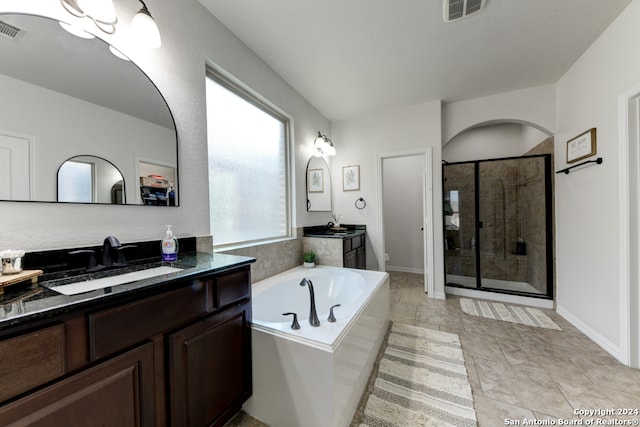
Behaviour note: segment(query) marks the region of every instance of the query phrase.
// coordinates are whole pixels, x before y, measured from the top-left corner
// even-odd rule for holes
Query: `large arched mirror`
[[[306,171],[307,211],[317,211],[330,212],[332,209],[332,194],[331,179],[328,165],[323,157],[318,157],[312,156],[308,162]]]
[[[57,21],[39,16],[19,14],[0,14],[0,91],[5,102],[0,103],[0,189],[0,200],[54,202],[58,200],[57,173],[59,166],[67,160],[80,154],[106,159],[119,169],[126,184],[121,191],[123,204],[147,204],[141,198],[142,186],[150,179],[161,179],[177,194],[177,135],[173,117],[164,99],[152,81],[134,63],[115,57],[105,42],[97,38],[87,40],[72,35],[63,30]],[[160,165],[162,170],[149,170],[148,165]],[[98,197],[93,203],[112,203]]]

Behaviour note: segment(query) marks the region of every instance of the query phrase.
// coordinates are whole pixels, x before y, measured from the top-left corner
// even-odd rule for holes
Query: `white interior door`
[[[30,193],[31,181],[30,183],[31,169],[31,141],[27,138],[1,133],[0,134],[0,200],[31,200]]]
[[[382,259],[380,263],[382,270],[395,270],[424,274],[425,291],[431,297],[435,297],[434,271],[433,194],[431,156],[431,148],[426,151],[404,152],[379,155],[378,176],[380,208],[380,245],[379,252]]]

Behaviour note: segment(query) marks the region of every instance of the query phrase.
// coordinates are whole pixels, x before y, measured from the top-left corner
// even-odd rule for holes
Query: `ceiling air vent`
[[[444,21],[449,22],[461,19],[479,11],[484,7],[486,0],[444,0],[443,10],[444,14]]]
[[[4,22],[0,20],[0,37],[12,40],[17,40],[22,37],[24,31],[18,28]]]

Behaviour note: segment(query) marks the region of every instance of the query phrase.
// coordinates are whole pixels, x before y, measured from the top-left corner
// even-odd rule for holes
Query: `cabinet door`
[[[196,427],[212,425],[222,425],[240,410],[241,406],[251,394],[251,348],[249,319],[250,315],[250,304],[245,304],[231,308],[220,314],[212,316],[169,336],[170,401],[171,425]]]
[[[152,344],[147,344],[66,379],[0,408],[0,425],[39,426],[43,427],[56,426],[74,427],[103,426],[123,427],[130,426],[154,426],[155,422],[153,361]]]
[[[357,268],[357,250],[353,250],[345,253],[343,259],[345,269],[346,268]]]
[[[356,254],[356,268],[359,269],[366,269],[366,250],[364,246],[362,246],[355,250]]]

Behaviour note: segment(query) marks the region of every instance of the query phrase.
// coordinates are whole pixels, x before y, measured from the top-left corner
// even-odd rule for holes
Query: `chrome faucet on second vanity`
[[[315,297],[313,285],[310,279],[304,277],[300,283],[300,286],[304,286],[307,285],[309,289],[310,295],[310,307],[309,322],[311,326],[316,327],[320,326],[320,322],[318,318],[316,308],[315,301]]]

